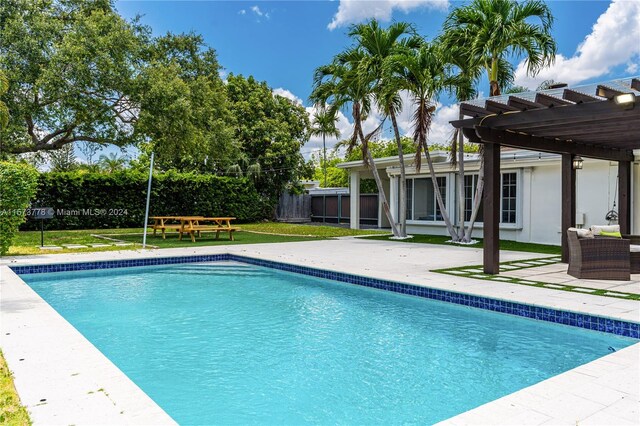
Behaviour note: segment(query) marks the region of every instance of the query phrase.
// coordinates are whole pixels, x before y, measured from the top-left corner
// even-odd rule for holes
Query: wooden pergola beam
[[[463,129],[464,135],[468,137],[471,142],[490,144],[495,144],[534,151],[578,155],[590,158],[614,161],[633,161],[633,152],[629,150],[618,150],[586,145],[574,142],[533,136],[521,133],[508,132],[503,130],[494,129],[480,126],[476,126],[473,130],[475,134],[474,138],[471,129]]]
[[[569,89],[565,89],[563,93],[563,99],[571,101],[577,103],[575,104],[582,103],[587,103],[601,101],[601,99],[584,93]]]

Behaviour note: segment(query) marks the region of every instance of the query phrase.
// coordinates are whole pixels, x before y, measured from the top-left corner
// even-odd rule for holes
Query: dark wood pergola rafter
[[[618,177],[619,223],[623,233],[629,233],[631,222],[631,164],[634,160],[633,150],[640,149],[640,78],[631,78],[597,85],[572,88],[558,87],[544,91],[520,93],[467,102],[460,104],[461,113],[469,118],[450,122],[455,127],[461,129],[470,142],[485,144],[485,192],[483,197],[485,242],[484,251],[484,271],[495,275],[499,270],[499,236],[498,232],[500,209],[500,146],[543,152],[562,154],[562,238],[563,260],[568,260],[568,248],[566,238],[566,229],[575,225],[575,171],[572,166],[574,156],[619,162]],[[616,101],[616,97],[631,93],[633,102],[621,103]]]

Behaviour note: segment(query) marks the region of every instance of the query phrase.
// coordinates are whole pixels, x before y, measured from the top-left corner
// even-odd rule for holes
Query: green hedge
[[[5,254],[8,250],[14,236],[20,224],[24,222],[25,211],[36,191],[36,185],[37,173],[36,169],[31,166],[22,163],[0,162],[0,255]]]
[[[33,207],[52,207],[55,211],[54,219],[44,221],[45,229],[80,229],[142,227],[144,219],[148,175],[128,170],[111,174],[82,172],[40,173],[36,198]],[[233,178],[208,175],[168,173],[154,175],[149,215],[191,215],[236,217],[239,222],[255,221],[270,216],[272,208],[268,202],[260,197],[251,181],[244,178]],[[27,230],[39,229],[39,220],[28,220],[21,228]]]

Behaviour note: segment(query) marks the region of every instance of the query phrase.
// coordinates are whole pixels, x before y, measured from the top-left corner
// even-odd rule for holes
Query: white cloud
[[[246,10],[245,9],[241,9],[238,13],[238,14],[243,15],[247,14],[246,13]]]
[[[412,10],[423,7],[446,11],[449,5],[449,0],[350,0],[341,0],[337,11],[328,27],[329,30],[333,30],[339,27],[352,23],[361,22],[367,19],[374,18],[384,21],[390,21],[393,11],[398,10],[407,13]]]
[[[302,105],[303,103],[302,99],[293,94],[292,92],[286,89],[282,88],[277,88],[272,90],[273,95],[278,95],[291,100],[295,103],[299,105]]]
[[[268,12],[264,12],[256,5],[255,5],[251,7],[250,10],[259,17],[263,17],[267,19],[271,18]]]
[[[517,67],[515,77],[515,84],[531,88],[537,87],[541,82],[551,79],[558,82],[573,84],[589,79],[605,75],[614,67],[627,64],[627,72],[633,73],[637,70],[640,59],[640,1],[613,0],[609,7],[598,19],[592,28],[591,32],[578,47],[575,55],[569,58],[557,54],[555,64],[543,70],[535,77],[526,76],[526,65],[523,60]]]

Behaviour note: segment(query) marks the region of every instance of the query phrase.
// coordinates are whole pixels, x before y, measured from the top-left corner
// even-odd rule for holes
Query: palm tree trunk
[[[428,150],[425,150],[425,154],[427,161],[433,186],[434,191],[439,209],[442,215],[444,221],[452,240],[457,241],[457,234],[455,229],[452,224],[449,216],[444,204],[438,183],[435,174],[435,172],[430,154]]]
[[[395,113],[391,110],[390,115],[398,148],[398,154],[400,166],[400,180],[399,203],[398,213],[400,226],[399,233],[400,231],[400,237],[407,237],[406,226],[406,199],[407,195],[406,174],[404,158],[403,152],[402,141],[400,136]]]
[[[354,126],[354,130],[359,136],[361,140],[361,145],[363,149],[363,160],[372,173],[378,189],[378,193],[382,204],[383,210],[390,224],[392,231],[394,237],[401,237],[400,233],[393,219],[380,177],[378,172],[372,155],[368,147],[368,142],[363,133],[361,122],[360,110],[359,105],[354,103],[353,110]]]
[[[326,148],[326,136],[323,132],[323,163],[324,181],[324,185],[323,187],[327,188],[327,167]]]
[[[478,179],[471,217],[463,239],[464,242],[471,242],[471,238],[474,227],[475,222],[482,198],[483,191],[484,185],[484,157],[482,154],[480,157],[480,165]]]
[[[465,205],[464,182],[464,138],[461,129],[458,129],[458,161],[457,161],[459,170],[458,171],[458,240],[462,240],[465,232]],[[464,117],[460,110],[459,115],[460,120]]]
[[[498,59],[493,56],[491,63],[491,68],[489,76],[490,76],[490,96],[497,96],[501,94],[500,88],[498,82]]]

